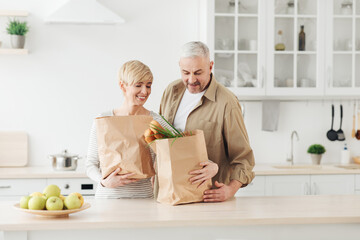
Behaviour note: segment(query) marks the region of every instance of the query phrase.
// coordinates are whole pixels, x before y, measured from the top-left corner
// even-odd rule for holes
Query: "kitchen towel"
[[[271,131],[269,132],[277,131],[278,127],[279,114],[280,110],[280,101],[270,100],[266,100],[268,101],[262,101],[262,130],[265,131]]]

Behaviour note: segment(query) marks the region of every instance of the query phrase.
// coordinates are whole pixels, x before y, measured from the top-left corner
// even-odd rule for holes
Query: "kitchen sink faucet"
[[[290,158],[287,158],[287,161],[291,163],[292,166],[294,163],[293,148],[293,136],[296,135],[297,141],[299,141],[299,137],[297,132],[294,130],[293,132],[292,130],[291,137],[291,147]]]

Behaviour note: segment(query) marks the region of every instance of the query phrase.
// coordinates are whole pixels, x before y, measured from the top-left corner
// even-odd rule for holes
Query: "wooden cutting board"
[[[0,167],[16,167],[25,166],[28,161],[28,137],[26,132],[18,131],[14,132],[10,131],[6,132],[4,131],[0,131]]]

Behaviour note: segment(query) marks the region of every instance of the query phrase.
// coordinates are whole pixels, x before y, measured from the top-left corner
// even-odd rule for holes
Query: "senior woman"
[[[119,175],[120,169],[117,169],[104,179],[102,179],[99,162],[96,127],[94,120],[91,131],[87,158],[86,163],[86,170],[87,174],[93,181],[98,182],[95,198],[153,198],[153,193],[152,184],[150,178],[137,180],[131,178],[134,173]],[[160,115],[143,107],[151,93],[151,88],[153,80],[153,76],[148,66],[137,60],[133,60],[123,64],[119,72],[119,86],[124,96],[124,100],[120,107],[101,114],[100,117],[109,116],[147,115],[151,116],[163,126],[167,125]],[[216,175],[218,169],[216,163],[209,162],[209,167],[198,175],[200,179],[209,179]],[[155,154],[151,151],[152,158],[154,163]]]

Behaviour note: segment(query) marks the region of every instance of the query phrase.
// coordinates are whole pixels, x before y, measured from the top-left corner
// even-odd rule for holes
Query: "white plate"
[[[30,213],[32,214],[44,216],[49,217],[67,217],[69,214],[78,212],[90,208],[91,205],[88,203],[84,203],[81,208],[77,209],[65,210],[52,210],[54,211],[46,210],[33,210],[20,208],[20,204],[19,203],[15,203],[17,204],[14,204],[14,208],[15,208],[24,212]]]

